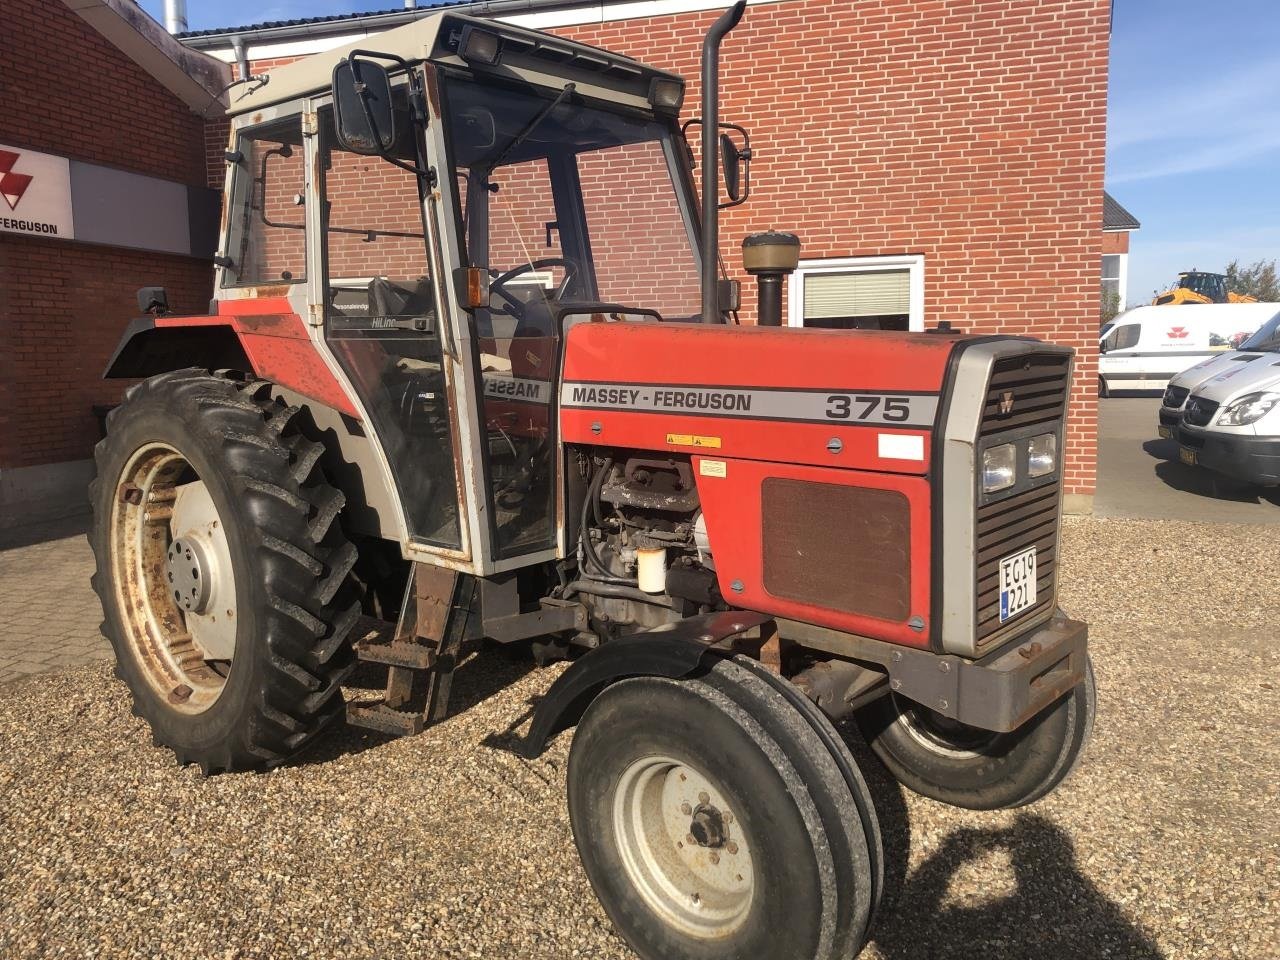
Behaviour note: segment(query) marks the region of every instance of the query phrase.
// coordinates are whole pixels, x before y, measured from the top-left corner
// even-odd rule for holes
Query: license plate
[[[1170,427],[1162,425],[1158,426],[1158,435],[1164,439],[1172,439],[1172,432]]]
[[[1197,451],[1184,447],[1179,447],[1179,456],[1182,463],[1193,466],[1197,464]]]
[[[1036,548],[1032,547],[1000,560],[1000,622],[1003,623],[1036,604]]]

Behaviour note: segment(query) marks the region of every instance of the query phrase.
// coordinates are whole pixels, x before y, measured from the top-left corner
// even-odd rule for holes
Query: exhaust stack
[[[186,32],[188,28],[186,5],[186,0],[164,0],[163,11],[165,28],[170,34],[174,34]]]
[[[719,50],[722,39],[741,21],[748,0],[738,0],[720,16],[707,33],[702,48],[702,141],[701,145],[702,185],[701,305],[703,322],[722,323],[719,293],[718,223],[719,203]]]

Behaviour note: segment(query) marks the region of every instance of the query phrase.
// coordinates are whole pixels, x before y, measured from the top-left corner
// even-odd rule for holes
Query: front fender
[[[769,615],[746,611],[728,611],[701,615],[606,643],[579,658],[554,683],[535,708],[529,733],[521,745],[521,751],[528,760],[541,755],[551,737],[576,723],[595,696],[613,681],[636,676],[656,676],[677,679],[690,675],[716,646],[737,635],[771,622]]]

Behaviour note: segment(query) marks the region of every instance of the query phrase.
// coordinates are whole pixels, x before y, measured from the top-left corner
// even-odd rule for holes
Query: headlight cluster
[[[1280,401],[1280,393],[1262,392],[1246,395],[1226,406],[1219,415],[1218,425],[1241,426],[1254,423],[1270,412]]]
[[[982,458],[982,489],[984,493],[992,493],[1011,487],[1016,483],[1018,474],[1019,444],[1010,442],[985,449]],[[1030,478],[1039,478],[1053,473],[1057,467],[1057,434],[1048,433],[1032,437],[1026,444],[1025,475]]]

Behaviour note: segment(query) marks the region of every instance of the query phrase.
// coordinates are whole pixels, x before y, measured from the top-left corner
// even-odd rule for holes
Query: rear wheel
[[[1096,709],[1096,687],[1091,661],[1086,661],[1085,678],[1076,688],[1015,731],[1000,734],[960,723],[892,693],[859,710],[856,721],[872,749],[901,783],[917,793],[954,806],[984,810],[1018,807],[1038,800],[1062,782],[1076,766],[1090,738]]]
[[[318,466],[321,448],[298,430],[299,409],[272,398],[270,384],[243,382],[193,369],[163,374],[135,386],[109,420],[107,437],[94,452],[98,474],[90,490],[95,516],[91,539],[97,567],[92,583],[104,607],[103,631],[115,649],[118,674],[132,690],[135,712],[150,723],[156,743],[172,748],[181,763],[198,763],[204,772],[270,767],[302,747],[343,710],[340,684],[355,663],[347,638],[359,610],[347,582],[356,555],[336,523],[343,496],[326,482]]]
[[[644,958],[830,958],[854,956],[865,940],[872,894],[869,840],[850,790],[837,765],[803,717],[775,691],[732,662],[719,662],[700,679],[631,678],[610,686],[593,701],[577,727],[568,763],[569,814],[583,865],[608,915],[636,952]]]

